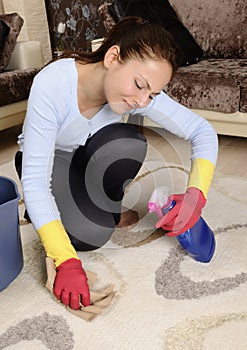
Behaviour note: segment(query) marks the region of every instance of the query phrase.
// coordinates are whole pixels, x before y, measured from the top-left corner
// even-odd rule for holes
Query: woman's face
[[[109,56],[109,60],[105,60],[106,73],[104,79],[103,86],[106,99],[113,111],[118,114],[122,114],[136,108],[142,108],[146,106],[151,102],[152,98],[159,94],[170,81],[172,74],[172,66],[165,60],[146,59],[144,62],[136,59],[131,59],[124,62],[120,62],[119,57],[116,52],[113,51]]]

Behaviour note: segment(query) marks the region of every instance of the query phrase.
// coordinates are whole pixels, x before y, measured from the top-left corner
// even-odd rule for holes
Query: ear
[[[118,45],[113,45],[115,46],[110,47],[106,53],[104,59],[104,64],[106,68],[110,68],[108,67],[114,62],[118,60],[119,60],[120,54],[120,49]]]

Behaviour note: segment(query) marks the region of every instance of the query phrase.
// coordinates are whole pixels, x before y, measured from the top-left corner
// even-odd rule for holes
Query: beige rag
[[[85,307],[82,305],[80,305],[80,309],[76,310],[71,309],[69,306],[65,306],[69,311],[75,315],[80,317],[87,321],[91,321],[98,315],[102,312],[103,309],[110,305],[113,299],[115,294],[114,290],[114,285],[110,285],[97,291],[93,291],[92,288],[96,280],[97,275],[90,271],[85,271],[88,279],[88,283],[90,290],[90,295],[91,305]],[[54,263],[52,259],[48,257],[46,257],[47,278],[46,287],[52,294],[57,301],[61,303],[55,296],[53,292],[53,287],[56,275],[56,269]]]

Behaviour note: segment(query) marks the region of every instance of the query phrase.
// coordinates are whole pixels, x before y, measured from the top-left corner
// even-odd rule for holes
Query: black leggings
[[[107,126],[103,128],[87,140],[86,144],[78,148],[73,152],[67,152],[56,149],[55,153],[51,185],[52,191],[64,226],[69,236],[72,243],[76,250],[91,250],[99,248],[109,240],[113,232],[115,227],[120,221],[122,201],[125,187],[137,174],[145,158],[147,148],[146,139],[133,125],[120,123]],[[18,174],[21,178],[21,158],[20,152],[17,152],[15,161]]]

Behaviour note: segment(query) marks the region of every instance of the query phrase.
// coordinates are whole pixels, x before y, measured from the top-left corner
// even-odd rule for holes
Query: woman
[[[99,248],[108,241],[115,227],[120,222],[121,206],[125,186],[135,177],[143,162],[146,154],[146,139],[133,125],[121,123],[122,115],[126,113],[144,115],[153,120],[169,131],[190,141],[192,145],[192,163],[187,192],[176,196],[177,205],[156,225],[170,231],[170,235],[177,235],[193,225],[198,219],[205,204],[217,157],[217,137],[210,124],[200,117],[171,99],[163,91],[176,70],[174,45],[168,33],[159,24],[152,24],[137,17],[130,17],[122,20],[114,27],[102,45],[96,52],[75,54],[69,57],[64,55],[58,60],[49,64],[35,77],[30,94],[23,131],[19,138],[20,150],[16,156],[16,166],[21,177],[26,208],[33,224],[39,235],[47,255],[54,260],[57,272],[54,287],[54,293],[64,304],[78,310],[80,303],[85,306],[90,304],[90,294],[84,270],[75,250],[87,250]]]

